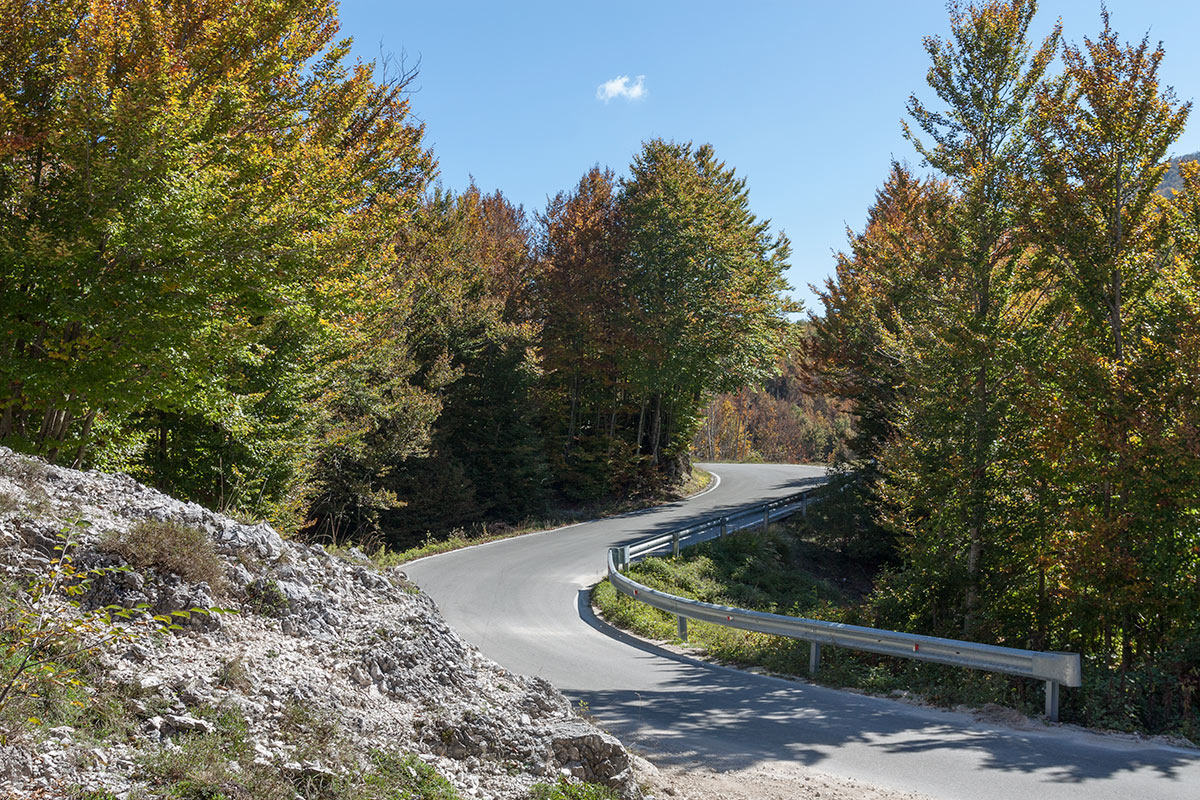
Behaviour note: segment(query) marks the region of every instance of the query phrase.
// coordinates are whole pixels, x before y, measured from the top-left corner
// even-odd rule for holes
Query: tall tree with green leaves
[[[538,418],[538,392],[542,374],[535,346],[536,328],[528,302],[535,262],[531,250],[530,231],[522,209],[509,203],[500,193],[485,194],[472,185],[460,195],[436,189],[422,204],[394,245],[408,300],[402,325],[416,368],[410,380],[436,399],[438,409],[425,447],[389,460],[373,484],[386,501],[354,530],[354,536],[380,539],[397,546],[408,546],[455,528],[470,529],[486,523],[515,522],[544,509],[548,479]]]
[[[951,491],[930,504],[930,516],[908,516],[900,522],[914,537],[931,536],[947,542],[943,554],[961,569],[961,633],[969,637],[976,631],[988,561],[1001,547],[998,525],[1004,517],[998,446],[1007,443],[1001,427],[1011,405],[1011,344],[1018,341],[1025,303],[1018,232],[1021,182],[1030,167],[1031,143],[1028,130],[1034,94],[1055,53],[1059,37],[1058,27],[1036,48],[1027,35],[1036,10],[1035,0],[991,1],[975,5],[950,4],[950,38],[928,37],[924,44],[932,62],[927,82],[944,106],[936,110],[914,96],[908,108],[915,127],[904,122],[905,133],[928,164],[945,176],[958,195],[950,220],[950,234],[955,240],[954,262],[946,266],[936,339],[922,364],[926,374],[917,382],[928,390],[909,425],[919,438],[913,446],[937,445],[923,454],[898,455],[897,461],[915,467],[945,458],[935,473],[904,477],[904,504],[914,503],[916,494]]]
[[[892,556],[896,535],[880,527],[881,511],[880,485],[884,474],[883,452],[896,436],[904,436],[903,423],[918,390],[912,371],[920,369],[923,349],[934,345],[942,316],[943,292],[956,284],[948,272],[958,260],[957,243],[949,225],[957,201],[945,180],[916,178],[907,167],[895,164],[875,198],[862,233],[849,235],[849,248],[838,256],[835,274],[818,293],[824,313],[811,319],[811,335],[804,339],[806,362],[818,390],[841,400],[854,419],[853,434],[848,443],[853,456],[838,468],[831,480],[840,490],[814,512],[823,519],[815,528],[833,533],[839,546],[881,556]],[[955,560],[939,557],[933,561],[943,567]]]
[[[398,224],[414,208],[434,163],[421,145],[422,127],[410,120],[405,76],[374,64],[348,63],[349,42],[337,40],[336,2],[321,0],[250,4],[234,2],[16,0],[0,3],[5,45],[0,60],[0,329],[4,332],[0,374],[0,441],[55,459],[83,465],[99,435],[99,462],[133,466],[149,479],[208,502],[219,502],[226,473],[239,468],[259,476],[243,487],[245,496],[282,498],[302,477],[314,426],[294,422],[322,417],[301,408],[326,393],[312,366],[362,357],[370,295]]]
[[[1059,434],[1049,442],[1058,469],[1065,519],[1059,519],[1061,548],[1071,564],[1073,605],[1085,649],[1095,651],[1117,644],[1123,665],[1159,649],[1168,633],[1161,625],[1162,618],[1183,618],[1177,606],[1195,596],[1188,577],[1196,567],[1192,544],[1179,536],[1187,514],[1173,473],[1196,457],[1179,422],[1178,394],[1164,390],[1179,378],[1175,356],[1186,328],[1188,277],[1174,257],[1170,203],[1157,192],[1166,172],[1169,148],[1182,132],[1190,109],[1160,84],[1158,75],[1164,52],[1144,38],[1138,45],[1122,45],[1105,9],[1100,36],[1063,48],[1064,75],[1039,91],[1037,137],[1040,181],[1034,194],[1040,255],[1056,274],[1067,309],[1051,377],[1057,398],[1050,427]]]
[[[849,250],[838,254],[835,273],[818,292],[823,313],[811,315],[811,335],[804,341],[807,364],[821,390],[846,402],[855,419],[852,447],[856,462],[872,472],[883,447],[896,432],[897,414],[911,389],[906,372],[913,358],[915,330],[935,323],[945,269],[958,259],[956,243],[946,222],[952,217],[956,201],[945,180],[917,178],[906,166],[894,163],[886,182],[877,193],[862,234],[849,233]]]
[[[790,329],[784,313],[793,308],[783,295],[789,244],[785,236],[771,236],[768,221],[760,221],[750,212],[745,181],[716,157],[712,146],[651,140],[634,159],[629,177],[622,182],[618,211],[622,227],[620,271],[630,307],[629,318],[634,345],[630,376],[631,394],[638,406],[636,446],[653,466],[671,477],[686,470],[688,448],[710,393],[734,389],[770,374],[787,344]]]
[[[628,318],[629,306],[625,281],[619,269],[622,230],[617,207],[618,191],[612,171],[593,167],[570,192],[556,194],[540,218],[542,232],[538,247],[539,267],[535,293],[539,324],[539,343],[544,369],[543,408],[548,436],[549,454],[560,491],[573,500],[593,501],[624,489],[637,465],[631,436],[623,436],[630,413],[628,374],[634,334]]]

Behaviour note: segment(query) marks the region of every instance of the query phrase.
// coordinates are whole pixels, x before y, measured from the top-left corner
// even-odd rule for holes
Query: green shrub
[[[178,748],[163,748],[143,761],[143,776],[151,786],[150,797],[166,800],[461,800],[450,783],[416,756],[370,750],[365,770],[339,735],[337,717],[293,703],[285,709],[281,730],[284,739],[295,746],[294,759],[302,760],[317,759],[332,769],[332,773],[297,774],[277,764],[256,763],[245,717],[237,709],[207,706],[195,712],[215,725],[211,732],[186,734],[177,740]]]
[[[373,751],[370,755],[371,770],[363,776],[364,785],[360,793],[352,795],[355,800],[459,800],[460,796],[449,782],[433,768],[414,755],[403,755]]]
[[[250,611],[264,616],[276,618],[284,616],[290,607],[288,600],[274,579],[265,579],[261,578],[247,585],[247,599],[245,605]]]
[[[536,784],[532,787],[530,796],[531,800],[617,800],[617,795],[609,789],[601,785],[589,783],[572,783],[561,777],[556,784]]]
[[[253,763],[254,753],[245,718],[238,709],[207,706],[196,710],[197,714],[215,725],[211,733],[190,733],[176,739],[179,748],[163,748],[143,760],[144,775],[154,791],[151,796],[176,800],[293,800],[297,795],[296,788],[278,768]]]
[[[151,616],[143,612],[145,607],[125,608],[115,605],[86,609],[81,602],[95,579],[129,568],[123,567],[77,568],[72,557],[73,540],[69,534],[64,534],[49,563],[23,586],[0,586],[0,717],[11,723],[40,724],[43,718],[64,721],[89,705],[89,695],[78,672],[103,648],[119,642],[129,642],[158,631],[176,628],[170,615]]]
[[[161,572],[172,573],[192,583],[204,582],[218,592],[224,588],[224,562],[217,553],[211,537],[203,530],[169,521],[146,520],[138,523],[125,532],[113,531],[106,535],[99,545],[100,549],[120,556],[136,568],[152,568]]]

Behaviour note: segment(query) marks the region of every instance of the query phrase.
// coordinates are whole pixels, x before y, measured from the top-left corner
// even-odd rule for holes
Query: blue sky
[[[928,64],[921,37],[948,32],[945,4],[931,1],[726,2],[490,2],[342,0],[343,33],[355,38],[355,53],[365,59],[404,52],[421,66],[412,105],[438,158],[442,184],[458,191],[473,177],[484,191],[498,189],[531,212],[544,208],[547,197],[574,185],[589,167],[598,163],[622,174],[643,140],[655,137],[713,143],[718,155],[748,180],[752,210],[789,234],[794,250],[788,275],[796,297],[812,305],[808,283],[820,283],[833,269],[833,252],[844,247],[846,226],[858,230],[893,158],[919,166],[918,158],[900,131],[909,94],[934,99],[924,80]],[[1200,97],[1200,4],[1194,0],[1108,0],[1114,26],[1126,40],[1162,40],[1168,54],[1161,75],[1184,101]],[[1035,26],[1040,37],[1061,17],[1069,41],[1096,34],[1100,25],[1098,0],[1043,0]],[[1174,152],[1200,151],[1200,108]],[[624,92],[606,100],[597,95],[600,86],[625,76]]]

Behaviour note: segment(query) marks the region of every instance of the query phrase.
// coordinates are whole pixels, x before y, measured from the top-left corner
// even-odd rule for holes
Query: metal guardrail
[[[1077,687],[1081,685],[1080,654],[1032,651],[788,616],[727,607],[674,596],[639,584],[621,573],[633,561],[658,552],[678,555],[680,549],[737,531],[757,527],[798,512],[806,515],[812,492],[806,491],[728,515],[608,550],[608,576],[615,589],[632,598],[677,616],[680,639],[687,641],[687,619],[799,639],[810,642],[810,675],[818,672],[821,645],[831,645],[880,654],[1045,680],[1045,714],[1052,722],[1058,720],[1060,686]]]

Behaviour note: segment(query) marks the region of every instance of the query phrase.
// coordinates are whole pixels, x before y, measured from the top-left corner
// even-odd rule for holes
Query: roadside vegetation
[[[816,534],[807,521],[796,519],[761,530],[743,531],[685,549],[679,557],[652,557],[631,566],[625,574],[650,588],[704,602],[841,623],[893,629],[874,589],[875,580],[894,566],[859,555],[853,558],[831,544],[829,537]],[[592,601],[606,621],[638,635],[684,647],[715,661],[789,677],[802,677],[823,685],[860,690],[945,707],[967,706],[975,709],[1003,706],[1033,717],[1042,713],[1043,682],[823,646],[818,674],[810,675],[808,642],[689,620],[687,643],[678,638],[676,617],[620,594],[605,580],[593,588]],[[1186,707],[1170,712],[1156,705],[1156,694],[1164,689],[1165,676],[1148,673],[1125,678],[1138,689],[1115,693],[1120,676],[1093,662],[1085,664],[1084,686],[1062,692],[1061,721],[1102,729],[1181,736],[1200,743],[1200,729]]]
[[[843,402],[856,421],[846,468],[815,526],[847,552],[884,548],[890,565],[879,573],[864,616],[884,627],[1021,648],[1081,653],[1085,687],[1064,693],[1062,719],[1124,730],[1175,731],[1200,739],[1200,385],[1200,164],[1176,161],[1178,190],[1164,190],[1171,155],[1193,108],[1159,80],[1166,52],[1147,37],[1126,42],[1103,9],[1097,33],[1070,41],[1056,25],[1043,41],[1029,37],[1037,3],[1017,0],[951,7],[948,35],[927,38],[929,87],[910,97],[904,131],[934,175],[924,176],[896,163],[820,295],[821,315],[813,318],[808,352],[814,386]]]
[[[751,212],[746,182],[708,144],[650,139],[632,154],[626,176],[581,162],[582,178],[539,209],[518,208],[499,191],[441,188],[412,88],[417,75],[398,58],[356,63],[339,34],[334,0],[265,4],[231,15],[227,0],[162,10],[156,1],[17,4],[6,17],[1,72],[0,223],[7,246],[0,254],[0,444],[59,463],[127,474],[180,498],[321,542],[404,550],[460,532],[468,538],[575,509],[666,498],[690,477],[689,448],[710,395],[767,378],[796,338],[785,282],[789,242]]]
[[[470,530],[456,529],[442,536],[428,535],[424,543],[402,550],[393,550],[384,544],[374,548],[353,546],[328,545],[327,550],[350,560],[368,561],[378,569],[384,569],[433,555],[485,543],[558,528],[582,522],[636,511],[661,503],[688,497],[702,491],[712,483],[712,474],[698,467],[693,467],[687,479],[678,483],[677,487],[653,498],[628,498],[567,509],[556,509],[545,517],[524,520],[514,525],[503,524],[485,525]]]

